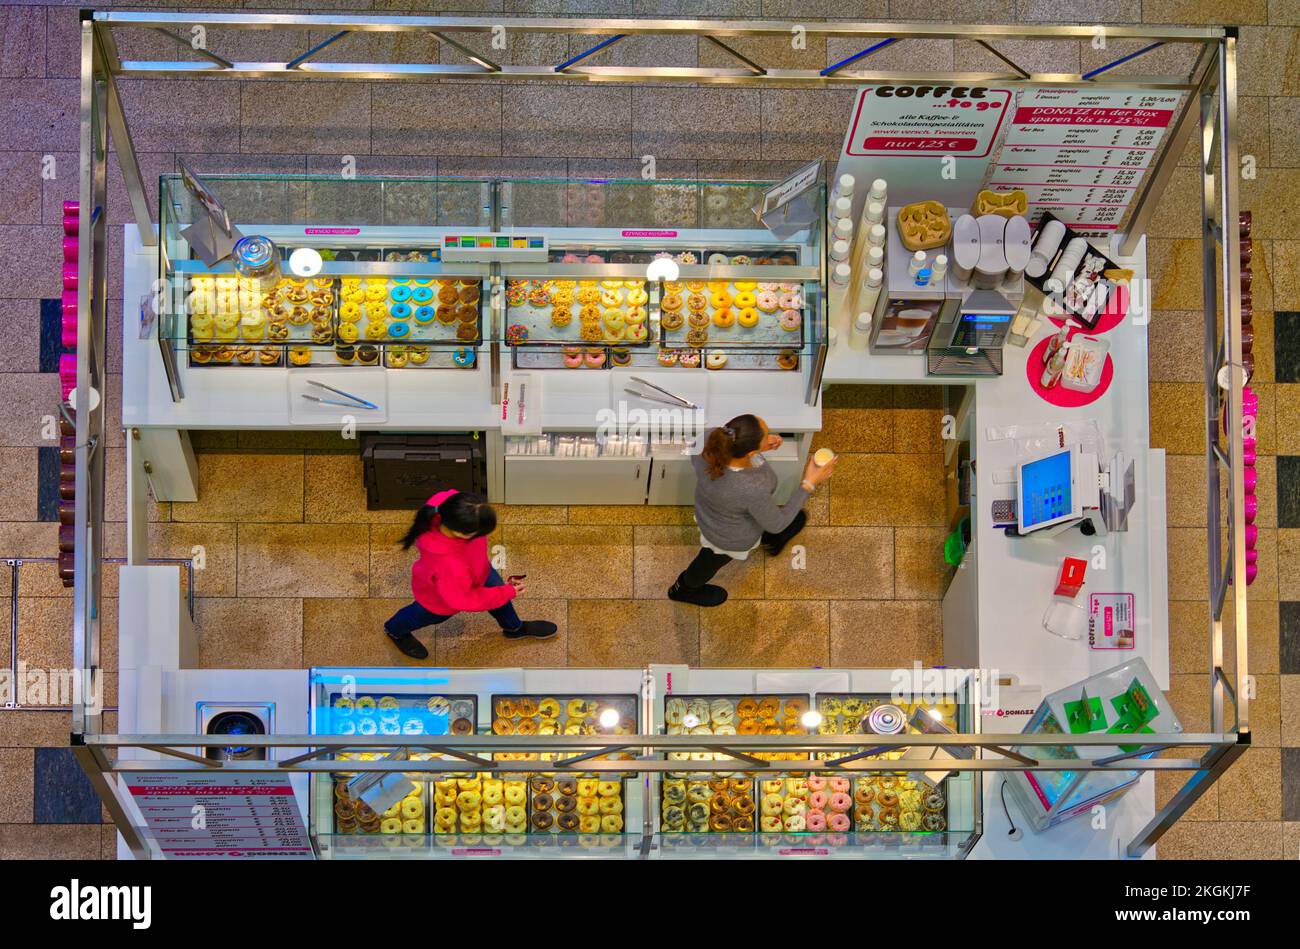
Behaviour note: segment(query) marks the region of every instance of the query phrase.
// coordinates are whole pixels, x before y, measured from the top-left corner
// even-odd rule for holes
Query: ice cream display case
[[[825,305],[822,297],[823,245],[821,227],[811,227],[779,240],[759,223],[752,208],[760,202],[766,183],[638,180],[581,181],[518,180],[507,183],[506,211],[515,226],[541,229],[549,238],[547,261],[502,264],[502,337],[516,369],[583,369],[632,368],[794,370],[826,339]],[[824,207],[824,189],[814,197]]]
[[[203,180],[207,190],[195,194],[180,175],[164,175],[160,182],[160,270],[155,303],[158,339],[168,362],[191,369],[380,366],[392,369],[473,368],[484,339],[487,264],[472,262],[444,265],[433,224],[476,232],[487,228],[491,187],[487,181],[403,180],[353,178],[213,176]],[[232,255],[210,266],[202,259],[213,225],[204,194],[218,195],[224,217],[239,225]]]

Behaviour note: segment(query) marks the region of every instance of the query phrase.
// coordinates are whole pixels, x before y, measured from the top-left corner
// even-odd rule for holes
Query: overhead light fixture
[[[697,727],[700,723],[699,717],[691,713],[689,713],[684,716],[682,723],[684,727],[689,728]]]
[[[801,715],[801,722],[805,728],[812,729],[818,728],[823,723],[823,717],[819,712],[814,709],[810,709]]]
[[[605,728],[610,729],[614,728],[620,722],[620,716],[617,710],[612,708],[606,708],[599,713],[598,720],[600,725]]]
[[[300,247],[291,252],[289,259],[289,270],[298,277],[313,277],[321,271],[323,263],[322,255],[316,249],[305,247]]]
[[[648,281],[674,281],[678,279],[680,272],[678,262],[671,257],[666,256],[656,258],[647,265],[646,276]]]

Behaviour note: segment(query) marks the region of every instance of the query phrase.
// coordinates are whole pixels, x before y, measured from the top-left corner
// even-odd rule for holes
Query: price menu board
[[[288,775],[255,775],[234,773],[205,775],[142,773],[127,775],[123,778],[153,837],[167,859],[210,859],[229,857],[244,859],[314,859],[314,854]]]
[[[1085,236],[1104,237],[1122,227],[1129,209],[1162,148],[1181,108],[1184,92],[1062,87],[1019,90],[999,149],[985,174],[985,188],[995,191],[1023,190],[1027,193],[1032,221],[1047,211]]]

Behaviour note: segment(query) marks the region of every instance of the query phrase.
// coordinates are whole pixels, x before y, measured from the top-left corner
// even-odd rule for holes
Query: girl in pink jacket
[[[486,538],[496,527],[496,514],[483,498],[449,489],[433,495],[420,510],[401,544],[405,550],[415,545],[419,555],[412,567],[412,588],[415,602],[399,610],[385,624],[385,631],[400,651],[414,659],[427,659],[428,651],[413,634],[415,630],[442,622],[460,612],[488,611],[498,621],[506,638],[548,638],[557,634],[556,624],[544,621],[521,622],[511,600],[524,589],[521,579],[512,577],[507,584],[489,563]]]

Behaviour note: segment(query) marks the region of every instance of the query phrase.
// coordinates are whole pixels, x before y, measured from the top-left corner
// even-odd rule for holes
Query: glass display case
[[[178,174],[160,180],[160,271],[153,302],[158,338],[171,365],[195,368],[278,368],[309,365],[473,369],[487,345],[509,346],[511,364],[518,369],[658,368],[795,370],[826,341],[823,235],[819,226],[780,241],[759,224],[753,211],[768,183],[628,180],[374,178],[326,176],[206,176],[203,181],[243,235],[266,237],[274,244],[273,259],[259,277],[237,272],[228,259],[207,267],[187,240],[187,227],[208,228],[204,203]],[[443,263],[440,249],[447,234],[508,233],[520,227],[547,237],[547,261]],[[303,247],[320,254],[319,270],[304,270],[292,254]],[[650,267],[661,257],[673,265],[667,274]]]
[[[511,347],[512,364],[518,369],[583,369],[634,368],[794,370],[826,340],[825,304],[822,293],[823,234],[815,227],[780,241],[759,224],[753,210],[768,183],[631,180],[534,180],[508,182],[511,220],[549,233],[549,261],[502,265],[504,343]],[[824,205],[824,190],[815,199]]]
[[[276,368],[299,366],[384,366],[391,369],[474,368],[485,337],[485,289],[489,268],[482,263],[441,264],[436,226],[478,232],[490,227],[492,186],[485,180],[392,179],[261,176],[209,176],[203,180],[243,235],[269,238],[270,258],[257,275],[238,272],[229,258],[210,267],[197,257],[185,229],[208,229],[208,212],[179,175],[164,175],[160,182],[160,272],[155,305],[158,339],[176,364],[194,368]],[[300,264],[292,253],[304,247],[319,254],[319,263]]]

